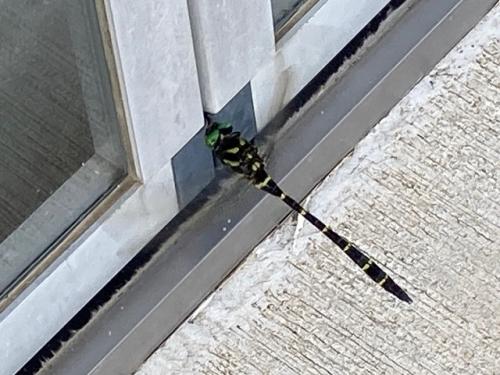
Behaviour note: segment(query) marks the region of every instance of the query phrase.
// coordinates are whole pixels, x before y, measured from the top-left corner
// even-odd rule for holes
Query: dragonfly
[[[246,178],[258,189],[279,198],[293,210],[302,216],[332,241],[336,245],[357,265],[365,272],[368,277],[384,289],[406,303],[411,303],[412,299],[391,277],[368,256],[363,252],[352,242],[343,237],[304,208],[295,200],[282,190],[266,171],[264,162],[257,149],[252,143],[242,137],[240,132],[234,131],[231,123],[207,120],[205,136],[205,143],[222,163]]]

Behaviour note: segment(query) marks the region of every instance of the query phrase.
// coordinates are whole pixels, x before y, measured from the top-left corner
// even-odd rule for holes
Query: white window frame
[[[277,40],[273,24],[271,0],[233,0],[229,2],[224,0],[188,0],[190,12],[201,91],[205,110],[212,113],[219,112],[240,89],[249,82],[251,83],[257,128],[262,129],[333,57],[337,55],[362,28],[390,2],[390,0],[361,0],[354,2],[346,0],[321,0],[308,9],[305,15],[292,26],[287,26],[288,31]],[[320,40],[319,44],[314,42]]]
[[[259,70],[258,74],[251,80],[252,93],[257,127],[260,131],[294,97],[318,74],[325,65],[337,55],[370,20],[375,17],[391,0],[360,0],[356,1],[336,0],[323,0],[314,5],[308,13],[276,42],[276,52],[271,60]],[[321,43],[314,43],[321,39]]]

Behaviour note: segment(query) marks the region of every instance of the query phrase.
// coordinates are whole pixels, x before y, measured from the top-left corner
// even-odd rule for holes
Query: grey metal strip
[[[277,200],[270,198],[238,181],[221,197],[213,198],[221,204],[203,210],[165,242],[160,253],[112,302],[103,308],[89,325],[67,344],[46,369],[49,374],[128,374],[134,371],[145,359],[189,314],[278,222],[288,213],[288,209]],[[344,157],[363,136],[474,26],[497,1],[493,0],[419,0],[391,30],[350,69],[341,81],[324,94],[297,122],[291,129],[276,139],[270,167],[277,179],[294,197],[301,198]]]

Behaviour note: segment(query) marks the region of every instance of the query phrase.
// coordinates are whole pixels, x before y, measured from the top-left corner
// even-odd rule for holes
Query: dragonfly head
[[[226,135],[232,132],[232,127],[230,123],[225,123],[211,122],[209,119],[208,122],[205,134],[205,141],[206,145],[212,149],[216,147],[220,140],[222,135]]]

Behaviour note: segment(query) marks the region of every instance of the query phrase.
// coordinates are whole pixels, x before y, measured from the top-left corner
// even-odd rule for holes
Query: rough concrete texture
[[[413,305],[401,303],[375,285],[323,236],[302,220],[290,217],[262,242],[230,278],[150,358],[139,371],[140,375],[173,374],[500,374],[500,263],[498,253],[500,246],[500,133],[498,127],[500,119],[500,8],[498,4],[481,23],[426,77],[390,113],[316,189],[305,202],[307,207],[374,256],[409,292],[414,299]]]

